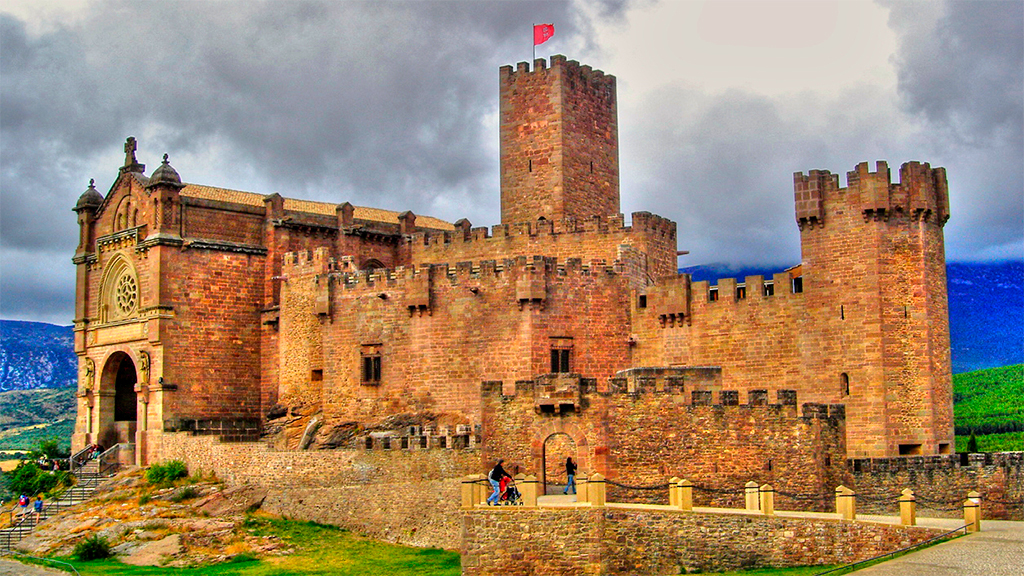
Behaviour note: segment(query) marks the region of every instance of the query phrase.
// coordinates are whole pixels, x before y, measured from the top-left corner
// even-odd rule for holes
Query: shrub
[[[53,492],[58,488],[71,485],[72,481],[70,473],[66,471],[53,472],[41,470],[35,462],[27,461],[22,461],[15,470],[6,473],[7,490],[14,495],[25,494],[33,495]]]
[[[973,431],[972,431],[968,440],[967,445],[967,452],[972,453],[978,453],[978,442],[976,437]]]
[[[238,563],[253,562],[259,560],[256,556],[251,553],[245,552],[237,554],[229,559],[227,562],[233,564]]]
[[[199,491],[195,487],[191,486],[187,486],[177,491],[170,499],[173,502],[181,502],[185,500],[194,498],[199,495]]]
[[[172,460],[167,462],[152,465],[146,472],[146,479],[148,483],[155,485],[167,485],[175,481],[188,475],[188,471],[186,466],[181,460]]]
[[[98,535],[93,535],[81,541],[76,545],[73,554],[76,559],[80,561],[88,561],[108,558],[112,556],[109,544],[106,539]]]
[[[138,505],[142,506],[143,505],[147,504],[152,499],[152,495],[147,493],[139,496],[138,501]]]

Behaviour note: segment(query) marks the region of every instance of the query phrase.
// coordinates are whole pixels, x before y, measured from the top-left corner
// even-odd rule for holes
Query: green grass
[[[276,576],[298,575],[375,576],[457,576],[462,572],[458,553],[435,549],[423,549],[381,543],[351,533],[337,527],[257,516],[247,519],[246,529],[256,536],[275,535],[296,550],[293,554],[254,560],[248,555],[242,555],[237,561],[192,568],[135,567],[111,560],[85,562],[70,561],[82,576],[141,576],[168,574],[184,576]]]
[[[967,436],[973,431],[981,441],[981,435],[986,435],[1013,432],[1024,432],[1024,365],[1014,365],[953,375],[955,412],[955,426],[957,434]]]

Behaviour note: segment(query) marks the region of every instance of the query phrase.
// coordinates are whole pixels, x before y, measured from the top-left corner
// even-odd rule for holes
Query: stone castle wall
[[[325,418],[372,423],[397,414],[426,412],[459,415],[463,424],[480,423],[479,382],[496,376],[513,381],[550,371],[552,345],[569,347],[574,369],[609,377],[611,368],[628,362],[626,303],[623,280],[612,265],[540,258],[445,265],[357,274],[331,273],[326,251],[314,254],[289,257],[284,269],[289,278],[284,290],[280,330],[284,337],[280,375],[281,403],[293,407],[319,401]],[[363,382],[362,355],[379,352],[382,358],[381,377],[378,383]],[[310,373],[322,369],[322,380],[311,380]],[[600,314],[581,314],[589,309],[604,311]]]
[[[573,378],[517,382],[514,393],[504,394],[500,381],[483,384],[483,440],[485,462],[504,457],[509,464],[530,471],[540,471],[547,460],[563,461],[571,455],[583,472],[599,472],[611,481],[628,486],[644,487],[660,485],[672,477],[687,478],[705,489],[694,492],[699,505],[735,506],[742,502],[742,487],[748,480],[777,487],[780,505],[799,510],[832,505],[828,502],[794,501],[787,494],[801,495],[830,493],[842,478],[845,449],[843,407],[806,404],[798,413],[797,396],[790,391],[777,391],[780,404],[769,404],[767,390],[750,392],[741,406],[737,392],[723,391],[715,369],[669,369],[671,377],[648,370],[629,371],[634,378],[632,386],[626,377],[614,379],[605,390],[597,391],[596,381],[576,378],[580,389],[573,389]],[[665,502],[667,491],[623,488],[611,486],[608,497],[616,501]],[[548,454],[547,440],[561,433],[571,438],[577,451],[572,454]]]
[[[770,565],[778,567],[846,563],[861,560],[921,542],[941,534],[941,530],[823,519],[790,518],[747,514],[722,514],[611,507],[566,509],[477,509],[463,512],[463,575],[474,576],[509,574],[621,575],[632,574],[671,574],[715,570],[733,570]]]
[[[193,436],[186,433],[164,434],[161,460],[180,459],[188,465],[190,471],[215,471],[218,477],[232,485],[249,484],[269,489],[261,509],[290,518],[338,525],[380,540],[424,547],[455,548],[460,539],[460,479],[468,474],[482,472],[479,451],[472,449],[278,451],[261,442],[224,443],[211,436]]]
[[[863,513],[894,514],[899,511],[891,499],[906,487],[912,489],[917,497],[919,515],[934,517],[960,517],[962,503],[967,493],[974,490],[981,495],[983,518],[1024,520],[1024,452],[1007,452],[1003,453],[965,454],[879,459],[853,459],[848,462],[849,481],[844,484],[871,498],[858,498],[858,510]]]

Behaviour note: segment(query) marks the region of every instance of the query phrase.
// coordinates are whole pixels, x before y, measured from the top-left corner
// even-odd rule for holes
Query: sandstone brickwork
[[[866,559],[942,535],[942,530],[881,524],[743,514],[701,513],[621,507],[563,509],[476,509],[463,513],[463,575],[472,576],[507,574],[625,575],[638,574],[672,574],[743,569],[764,566],[791,566],[847,563]]]

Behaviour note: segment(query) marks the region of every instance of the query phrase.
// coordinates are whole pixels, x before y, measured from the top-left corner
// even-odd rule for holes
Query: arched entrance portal
[[[137,419],[137,395],[135,388],[138,379],[136,367],[130,356],[123,352],[116,352],[109,357],[103,371],[101,386],[101,405],[100,414],[101,426],[99,442],[106,448],[118,443],[134,443]]]
[[[574,439],[566,433],[553,433],[546,438],[543,445],[542,462],[544,494],[560,494],[565,487],[566,479],[565,465],[567,457],[571,457],[578,465],[579,459],[577,445]]]

